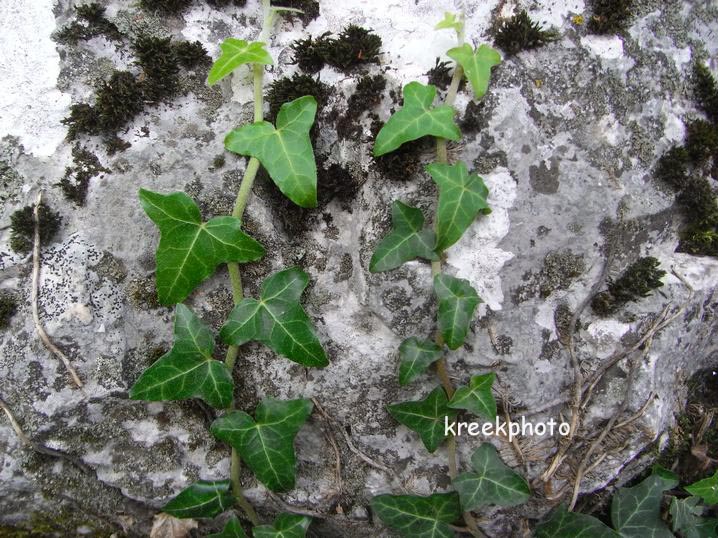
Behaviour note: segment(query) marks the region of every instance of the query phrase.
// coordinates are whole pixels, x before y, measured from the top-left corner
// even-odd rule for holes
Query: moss
[[[325,205],[335,198],[343,205],[345,205],[354,198],[361,184],[355,180],[353,176],[347,168],[337,163],[326,164],[321,161],[318,165],[318,186],[319,202],[320,206]]]
[[[383,177],[388,179],[400,181],[408,181],[418,172],[422,169],[421,153],[429,148],[429,137],[405,143],[396,150],[390,153],[375,158],[376,167]]]
[[[325,65],[327,53],[330,49],[333,41],[330,37],[331,33],[327,32],[316,38],[310,37],[295,41],[291,46],[293,53],[294,62],[304,71],[311,73],[316,73]]]
[[[275,123],[277,115],[282,104],[306,95],[313,95],[317,101],[319,111],[325,105],[330,92],[330,87],[309,75],[295,74],[291,78],[287,77],[276,80],[270,84],[266,97],[269,107],[269,121]]]
[[[554,30],[544,30],[539,23],[535,22],[530,18],[524,9],[521,12],[502,22],[499,27],[494,40],[495,44],[500,48],[508,55],[514,55],[524,50],[528,50],[537,48],[557,39],[559,34]]]
[[[69,44],[75,44],[80,41],[85,41],[97,36],[102,35],[111,40],[122,40],[122,35],[116,25],[108,20],[105,16],[105,8],[97,3],[92,3],[76,6],[75,9],[77,20],[65,26],[57,32],[56,37],[58,42]]]
[[[478,132],[486,120],[485,120],[482,114],[485,104],[484,100],[478,103],[471,99],[467,105],[463,116],[459,122],[462,132]]]
[[[670,186],[675,190],[680,190],[687,184],[689,177],[689,173],[688,169],[691,161],[688,151],[682,146],[674,146],[659,158],[655,173],[656,178]]]
[[[605,316],[615,312],[626,303],[635,301],[650,295],[651,291],[664,285],[660,279],[667,273],[659,268],[661,262],[653,257],[642,257],[632,264],[623,272],[617,280],[609,280],[608,289],[596,295],[592,301],[591,306],[598,315]]]
[[[382,94],[386,87],[386,78],[381,73],[373,76],[367,75],[360,78],[357,84],[355,92],[351,95],[348,101],[346,113],[342,115],[337,123],[336,131],[340,139],[356,139],[361,133],[361,125],[358,119],[362,116],[364,112],[369,111],[380,103],[382,98]]]
[[[207,4],[208,4],[216,8],[227,7],[225,6],[233,5],[238,7],[242,7],[246,5],[246,0],[207,0]]]
[[[110,173],[110,170],[102,166],[97,156],[92,153],[78,144],[72,148],[73,163],[73,167],[67,167],[64,175],[58,184],[60,187],[65,197],[80,206],[84,205],[90,180],[101,173]]]
[[[13,293],[6,291],[0,291],[0,329],[6,329],[9,325],[10,319],[14,316],[17,311],[17,298]]]
[[[33,248],[35,223],[33,214],[34,210],[34,206],[26,206],[21,209],[14,212],[11,216],[11,227],[10,246],[13,251],[23,254],[30,252]],[[59,229],[62,221],[60,214],[51,210],[49,206],[42,202],[39,207],[40,241],[41,244],[46,244],[51,241]]]
[[[214,157],[210,170],[213,171],[218,170],[224,167],[226,163],[226,158],[224,154],[219,154]]]
[[[592,13],[587,26],[590,32],[596,34],[614,34],[625,30],[632,17],[633,4],[633,0],[593,0],[591,3]]]
[[[298,18],[306,25],[311,21],[318,17],[320,12],[319,3],[315,0],[275,0],[272,4],[273,7],[287,7],[301,10],[303,13],[285,12],[280,12],[285,16],[291,19]]]
[[[299,40],[293,43],[294,59],[300,68],[308,72],[318,72],[326,63],[344,72],[349,72],[360,65],[368,63],[378,63],[378,56],[382,43],[381,38],[369,30],[355,25],[349,25],[341,32],[337,38],[331,38],[328,32],[316,38],[310,38]]]
[[[425,74],[428,80],[428,84],[434,85],[438,88],[445,90],[449,87],[452,76],[451,62],[447,61],[441,62],[438,56],[435,61],[435,66],[426,73]]]
[[[139,6],[148,11],[158,12],[167,15],[177,15],[183,12],[192,2],[192,0],[140,0]]]
[[[186,41],[180,41],[174,45],[174,54],[177,61],[181,66],[187,69],[192,69],[198,66],[211,64],[211,60],[201,42],[197,41],[192,42]]]
[[[693,226],[688,228],[681,233],[681,240],[677,251],[695,255],[701,255],[718,257],[718,231]]]
[[[137,63],[142,67],[144,78],[141,83],[142,91],[146,100],[155,103],[160,102],[177,94],[179,89],[179,62],[171,38],[162,38],[150,36],[141,36],[133,44],[133,49],[137,59]]]
[[[707,67],[697,61],[694,66],[694,79],[696,100],[700,108],[713,123],[718,123],[718,87],[715,80]]]
[[[676,198],[677,203],[685,209],[684,213],[689,224],[704,229],[708,229],[718,225],[718,206],[716,202],[716,196],[708,180],[702,177],[691,179]]]

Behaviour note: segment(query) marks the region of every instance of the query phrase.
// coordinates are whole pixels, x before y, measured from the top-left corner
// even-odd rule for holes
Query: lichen
[[[55,37],[58,42],[72,45],[76,44],[80,41],[85,41],[98,36],[103,35],[108,39],[117,41],[122,39],[122,35],[117,26],[105,17],[105,8],[97,3],[92,3],[76,6],[75,9],[77,20],[65,26],[56,33]]]
[[[572,280],[577,277],[585,271],[584,255],[574,254],[570,249],[559,252],[551,252],[545,257],[543,265],[538,277],[539,284],[538,285],[539,293],[542,298],[548,297],[551,293],[557,289],[566,289]]]
[[[663,286],[661,279],[667,273],[659,268],[661,262],[653,257],[642,257],[632,264],[615,280],[609,279],[608,289],[599,293],[592,299],[591,306],[595,313],[601,316],[607,316],[614,313],[621,307],[629,302],[633,302],[650,295],[651,291]]]
[[[128,283],[126,293],[131,304],[136,308],[143,310],[149,310],[159,308],[160,304],[156,288],[156,281],[154,275],[144,277],[138,277],[134,278]]]
[[[522,11],[509,18],[502,21],[496,34],[494,42],[500,48],[508,55],[514,55],[524,50],[528,50],[537,48],[558,39],[558,32],[552,29],[548,30],[542,29],[541,25],[531,19],[525,10]]]
[[[78,144],[72,148],[73,163],[73,167],[67,167],[64,175],[58,184],[60,187],[65,197],[80,206],[84,205],[90,181],[94,177],[101,173],[108,173],[112,171],[102,166],[97,156]]]
[[[14,212],[11,216],[11,225],[10,248],[14,251],[23,254],[30,252],[33,249],[35,224],[33,214],[34,210],[34,206],[26,206]],[[49,243],[53,238],[59,229],[62,221],[62,218],[58,212],[54,212],[48,205],[42,202],[39,207],[38,211],[40,231],[40,241],[41,245]]]
[[[9,326],[10,319],[16,314],[18,305],[17,299],[14,293],[4,290],[0,292],[0,330],[5,329]]]
[[[311,37],[295,41],[291,47],[294,52],[294,60],[302,70],[312,73],[317,72],[326,64],[348,73],[358,66],[367,63],[378,63],[378,56],[382,43],[382,39],[371,31],[356,25],[350,25],[340,32],[338,38],[330,38],[331,33],[326,33],[316,38]]]
[[[592,12],[587,27],[590,32],[596,34],[614,34],[625,30],[632,17],[632,13],[634,6],[633,0],[594,0],[591,2]]]

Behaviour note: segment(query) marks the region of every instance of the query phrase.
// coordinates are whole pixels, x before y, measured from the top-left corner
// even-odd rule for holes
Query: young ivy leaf
[[[308,529],[312,522],[312,518],[305,516],[289,514],[280,514],[271,526],[267,525],[258,526],[253,529],[253,534],[254,538],[304,538]]]
[[[256,260],[262,257],[265,251],[262,245],[241,231],[241,221],[235,217],[227,216],[214,217],[205,223],[202,222],[199,209],[192,199],[184,193],[178,192],[166,195],[140,189],[139,196],[142,207],[151,220],[159,227],[161,236],[156,255],[157,269],[156,273],[158,297],[162,304],[169,305],[181,302],[191,293],[196,286],[212,274],[219,264],[229,262],[247,262]]]
[[[405,85],[403,91],[404,103],[402,108],[392,115],[379,132],[376,138],[373,153],[377,157],[395,150],[405,143],[429,135],[454,140],[459,140],[461,136],[460,130],[454,121],[455,109],[449,105],[432,106],[437,91],[435,86],[422,84],[415,81]]]
[[[401,360],[399,370],[399,382],[402,386],[408,384],[420,375],[434,362],[441,358],[442,354],[441,348],[433,342],[426,340],[421,340],[415,337],[411,337],[404,340],[399,347],[400,357]]]
[[[234,308],[220,332],[220,336],[226,343],[238,346],[252,340],[261,342],[277,353],[305,366],[312,367],[322,367],[328,365],[328,359],[315,333],[312,323],[299,302],[302,293],[308,284],[309,276],[296,266],[271,275],[263,282],[259,299],[245,298]]]
[[[455,419],[457,414],[447,406],[448,400],[443,388],[439,386],[430,393],[425,399],[417,401],[411,401],[388,405],[387,408],[390,414],[400,423],[419,434],[426,449],[431,453],[435,452],[446,437],[445,432],[445,416],[451,420]]]
[[[465,74],[471,85],[477,100],[481,99],[487,91],[492,68],[501,62],[501,57],[498,51],[487,45],[483,44],[475,50],[468,44],[463,44],[462,46],[453,48],[447,51],[447,55],[456,61],[463,69]]]
[[[439,189],[439,197],[436,220],[437,243],[436,250],[442,251],[457,242],[479,213],[487,214],[491,212],[487,202],[488,190],[481,177],[475,174],[469,174],[463,161],[452,165],[441,163],[432,163],[426,167]]]
[[[444,274],[439,274],[434,277],[434,290],[438,299],[438,326],[446,344],[450,349],[454,350],[463,345],[471,319],[478,304],[482,302],[468,280],[460,279]]]
[[[487,505],[514,506],[526,502],[530,496],[529,486],[525,479],[505,465],[499,456],[494,446],[489,443],[483,443],[473,454],[471,460],[474,471],[462,473],[453,480],[454,487],[459,494],[463,510],[468,511]]]
[[[264,42],[247,42],[247,41],[230,37],[220,44],[220,48],[222,53],[212,66],[209,72],[207,83],[211,86],[229,74],[241,65],[251,63],[267,65],[273,64],[273,60],[270,54],[266,51]]]
[[[207,538],[248,538],[247,534],[246,534],[241,526],[239,519],[235,516],[232,516],[227,522],[225,526],[221,532],[208,535]]]
[[[457,17],[456,13],[448,12],[444,12],[444,18],[440,22],[435,25],[435,30],[446,29],[453,29],[457,34],[461,34],[464,28],[464,23],[461,17]]]
[[[188,308],[182,304],[178,304],[176,308],[174,327],[174,343],[172,349],[144,371],[129,391],[130,399],[152,401],[179,400],[199,397],[215,408],[226,408],[231,405],[233,394],[233,381],[229,370],[224,363],[213,359],[212,354],[215,345],[214,338],[209,328]]]
[[[705,507],[698,504],[701,500],[697,497],[690,497],[686,499],[680,499],[673,497],[669,510],[672,522],[672,528],[674,532],[679,532],[681,537],[690,538],[712,538],[718,535],[718,519],[701,517]]]
[[[296,435],[311,413],[313,408],[311,401],[302,399],[283,401],[267,397],[257,407],[255,414],[256,420],[243,411],[233,411],[217,419],[212,423],[211,432],[219,439],[226,442],[238,451],[242,459],[262,483],[273,491],[285,491],[293,488],[295,483],[296,460],[293,443]]]
[[[457,493],[448,493],[434,494],[427,497],[407,495],[380,495],[373,498],[371,502],[372,509],[387,526],[398,531],[401,535],[410,538],[453,538],[455,534],[450,525],[460,520],[462,514]]]
[[[392,206],[392,230],[377,246],[370,262],[370,272],[378,272],[391,270],[400,266],[404,263],[418,257],[434,261],[439,259],[435,251],[436,237],[434,231],[430,229],[424,229],[424,217],[420,209],[409,206],[400,201],[395,201]]]
[[[258,159],[265,168],[279,189],[294,203],[305,208],[317,207],[317,170],[309,133],[314,121],[317,109],[317,102],[314,97],[308,95],[283,104],[277,116],[276,129],[271,123],[264,121],[246,125],[232,131],[225,137],[225,146],[227,150],[243,155],[249,155]]]
[[[595,517],[577,512],[569,512],[564,505],[562,504],[551,512],[547,520],[539,524],[534,531],[534,538],[622,538],[619,534],[607,526]]]
[[[488,374],[473,376],[468,387],[458,387],[448,405],[452,409],[464,409],[475,415],[483,417],[488,420],[495,420],[497,413],[497,408],[495,399],[492,393],[492,385],[495,379],[495,373],[488,373]]]
[[[162,511],[180,519],[191,518],[211,518],[221,513],[233,505],[234,499],[230,491],[231,485],[229,479],[220,481],[199,481],[192,484],[164,506]]]
[[[714,505],[718,504],[718,470],[716,473],[712,476],[701,480],[691,485],[685,487],[686,490],[693,495],[701,497],[706,505]]]

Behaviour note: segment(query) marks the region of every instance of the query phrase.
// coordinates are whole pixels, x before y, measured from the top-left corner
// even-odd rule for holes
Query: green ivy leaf
[[[619,489],[613,497],[611,507],[611,518],[614,528],[625,538],[641,538],[648,536],[655,538],[673,538],[672,534],[660,517],[660,507],[664,491],[675,487],[678,483],[677,478],[671,472],[655,467],[653,474],[634,487]]]
[[[249,155],[258,159],[281,191],[294,203],[305,208],[317,207],[317,170],[309,133],[314,121],[317,109],[317,100],[312,96],[303,96],[281,106],[276,122],[277,127],[266,121],[245,125],[230,132],[225,139],[225,146],[227,150],[243,155]]]
[[[399,378],[399,382],[402,386],[409,383],[424,372],[431,364],[441,358],[442,354],[441,348],[434,343],[428,340],[421,340],[415,337],[411,337],[404,340],[399,347],[400,357]]]
[[[451,421],[458,415],[447,406],[448,400],[443,387],[437,387],[423,400],[403,402],[386,406],[388,410],[395,420],[419,434],[425,447],[430,453],[434,452],[445,439],[445,416]]]
[[[211,518],[221,513],[233,505],[234,499],[230,491],[230,480],[221,481],[199,481],[194,483],[180,493],[163,507],[162,511],[179,519],[194,518]]]
[[[492,385],[495,379],[495,373],[488,373],[488,374],[473,376],[468,387],[458,387],[448,405],[451,409],[464,409],[475,415],[483,417],[489,420],[495,420],[497,413],[497,408],[495,399],[492,392]]]
[[[430,229],[424,229],[424,217],[420,209],[409,206],[400,201],[395,201],[392,206],[392,230],[377,246],[370,262],[370,272],[378,272],[391,270],[400,266],[404,263],[418,257],[434,261],[440,259],[435,251],[436,237],[434,231]]]
[[[268,525],[264,525],[254,528],[253,533],[254,538],[305,538],[307,530],[312,522],[312,518],[306,516],[287,514],[280,514],[276,519],[272,526]]]
[[[209,72],[207,83],[211,86],[229,74],[241,65],[251,63],[267,65],[273,64],[273,60],[270,54],[266,51],[264,42],[247,42],[247,41],[230,37],[220,44],[220,48],[222,53],[212,66]]]
[[[701,498],[697,497],[692,497],[685,499],[680,499],[673,497],[669,510],[672,518],[672,528],[675,532],[679,532],[681,537],[688,538],[715,538],[718,534],[718,519],[712,518],[702,518],[704,506],[698,504]]]
[[[461,133],[454,121],[455,109],[449,105],[432,106],[436,93],[436,88],[432,85],[424,85],[418,82],[411,82],[403,88],[404,103],[402,108],[392,115],[379,132],[376,138],[373,153],[377,157],[395,150],[405,143],[429,135],[454,140],[460,140]]]
[[[450,493],[434,494],[427,497],[406,495],[380,495],[373,498],[371,502],[372,509],[387,526],[400,532],[402,536],[413,538],[454,538],[454,532],[450,526],[461,518],[462,513],[456,493]]]
[[[483,44],[475,51],[469,44],[463,44],[462,46],[453,48],[447,51],[447,55],[453,59],[462,66],[463,70],[473,89],[476,99],[481,99],[487,91],[492,67],[501,63],[501,57],[498,51],[487,45]]]
[[[479,213],[487,214],[491,211],[487,202],[488,190],[481,177],[475,174],[469,174],[463,161],[452,165],[441,163],[432,163],[426,167],[439,189],[439,197],[436,220],[437,243],[436,247],[437,251],[442,251],[457,242]]]
[[[701,480],[691,485],[685,487],[686,490],[693,495],[701,497],[706,505],[712,505],[718,504],[718,470],[713,476]]]
[[[440,22],[435,25],[435,30],[446,29],[451,29],[455,30],[457,34],[461,34],[464,28],[464,22],[461,17],[457,18],[457,14],[450,12],[444,12],[444,18]]]
[[[454,350],[463,345],[471,319],[478,304],[482,302],[468,280],[460,279],[444,274],[437,274],[434,279],[434,290],[438,299],[438,326],[446,344],[450,349]]]
[[[235,516],[232,516],[228,521],[222,531],[223,532],[208,535],[207,538],[248,538],[248,537],[241,526],[239,519]]]
[[[178,303],[184,300],[196,286],[212,274],[220,263],[253,261],[262,257],[265,251],[262,245],[241,231],[241,220],[230,216],[214,217],[205,223],[201,222],[200,210],[188,195],[178,192],[166,195],[140,189],[139,196],[143,209],[152,221],[159,227],[161,236],[156,255],[157,270],[156,275],[158,296],[161,303],[167,305]]]
[[[303,399],[282,401],[267,397],[257,407],[255,414],[256,420],[243,411],[233,411],[215,420],[211,427],[211,431],[217,438],[226,442],[238,451],[242,459],[262,483],[274,491],[285,491],[293,488],[295,483],[296,460],[293,443],[296,435],[312,412],[313,406],[311,401]]]
[[[299,302],[301,295],[309,281],[308,275],[297,266],[276,273],[265,279],[262,285],[259,299],[245,298],[234,308],[220,332],[220,336],[226,343],[239,346],[253,339],[261,342],[277,353],[305,366],[314,367],[326,366],[328,362],[326,355],[315,333],[312,323]]]
[[[471,460],[474,472],[461,473],[453,480],[453,484],[460,497],[462,509],[469,511],[485,505],[514,506],[526,502],[530,496],[529,486],[525,479],[505,465],[499,456],[494,446],[489,443],[483,443],[473,454]]]
[[[224,363],[213,359],[214,338],[209,328],[188,308],[179,303],[176,307],[174,327],[174,343],[171,350],[146,369],[130,390],[129,395],[130,399],[152,401],[181,400],[197,397],[202,399],[212,406],[218,408],[226,408],[230,406],[233,398],[233,381],[229,370]]]
[[[551,512],[547,520],[539,524],[535,529],[534,538],[620,538],[619,534],[594,517],[580,513],[567,511],[565,505],[562,504]]]

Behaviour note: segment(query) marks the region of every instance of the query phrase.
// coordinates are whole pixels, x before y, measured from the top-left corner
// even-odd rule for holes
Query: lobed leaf
[[[242,459],[262,483],[273,491],[285,491],[293,488],[295,483],[296,463],[294,448],[294,438],[312,412],[313,406],[311,401],[302,399],[282,401],[267,397],[257,407],[255,414],[256,420],[243,411],[233,411],[215,420],[210,428],[214,436],[229,444],[238,451]]]
[[[254,528],[253,533],[254,538],[304,538],[309,527],[312,521],[312,517],[290,514],[280,514],[274,522],[272,526],[266,525],[259,526]]]
[[[241,65],[251,63],[267,65],[273,64],[273,60],[271,56],[265,48],[265,44],[261,42],[247,42],[247,41],[230,37],[220,44],[221,54],[219,58],[213,64],[209,72],[207,83],[211,86],[229,74]]]
[[[680,499],[673,497],[669,510],[672,520],[672,530],[679,533],[683,538],[715,538],[718,534],[718,519],[701,517],[705,507],[698,504],[700,500],[699,497],[690,497],[686,499]]]
[[[450,493],[434,494],[426,497],[407,495],[380,495],[373,498],[371,502],[372,509],[387,526],[400,532],[402,536],[413,538],[452,538],[454,533],[450,526],[461,518],[462,513],[456,493]]]
[[[309,133],[314,121],[317,109],[317,100],[312,96],[307,95],[282,105],[277,116],[276,127],[266,121],[252,123],[231,131],[225,138],[225,146],[227,150],[243,155],[249,155],[258,159],[265,168],[279,189],[293,202],[301,207],[310,208],[317,206],[317,170]]]
[[[685,487],[686,491],[694,495],[702,498],[705,504],[710,505],[714,505],[718,504],[718,469],[713,476],[701,480],[691,485]]]
[[[487,45],[483,44],[475,50],[468,43],[448,50],[447,55],[456,61],[463,69],[465,74],[471,85],[477,100],[482,98],[487,91],[492,67],[501,63],[501,57],[498,51]]]
[[[439,386],[432,391],[425,399],[417,401],[411,401],[394,404],[387,406],[389,413],[399,422],[419,434],[425,447],[430,453],[434,452],[445,439],[445,416],[452,420],[456,417],[456,413],[447,406],[448,402],[446,394],[443,388]]]
[[[468,280],[460,279],[444,274],[437,274],[434,279],[434,290],[438,300],[438,326],[446,345],[452,350],[456,349],[462,345],[468,332],[469,325],[477,305],[482,302]]]
[[[233,310],[220,332],[220,336],[226,343],[238,346],[252,340],[261,342],[277,353],[305,366],[314,367],[326,366],[329,361],[315,333],[312,323],[299,302],[302,293],[309,281],[308,275],[297,266],[272,274],[263,282],[259,300],[248,298],[243,299]]]
[[[535,530],[534,538],[621,538],[619,534],[607,526],[595,517],[577,512],[571,512],[566,509],[565,505],[562,504],[550,513],[548,519],[538,525]]]
[[[199,397],[215,408],[226,408],[230,406],[233,398],[233,381],[229,370],[224,363],[213,359],[214,339],[210,330],[189,308],[179,303],[176,308],[174,327],[174,342],[171,350],[146,369],[130,390],[129,395],[130,399],[153,401],[180,400]]]
[[[491,211],[487,202],[488,190],[481,177],[475,174],[469,174],[463,161],[452,165],[441,163],[432,163],[426,167],[439,189],[439,198],[436,219],[437,251],[442,251],[457,242],[479,213],[487,214]]]
[[[461,16],[457,18],[457,14],[450,12],[445,12],[444,17],[440,22],[435,25],[435,30],[446,29],[453,29],[457,34],[461,34],[464,28],[464,22]]]
[[[409,206],[400,201],[395,201],[392,206],[392,230],[377,246],[370,262],[370,272],[378,272],[392,270],[418,257],[434,261],[440,259],[435,251],[436,239],[434,231],[429,229],[424,229],[424,217],[420,209]]]
[[[424,372],[431,364],[441,358],[442,354],[441,348],[434,343],[428,340],[421,340],[415,337],[411,337],[404,340],[401,344],[399,348],[400,355],[399,380],[400,385],[405,385],[409,383]]]
[[[373,153],[375,158],[395,150],[405,143],[428,135],[453,140],[460,140],[461,132],[454,121],[455,109],[449,105],[432,106],[436,93],[436,88],[432,85],[424,85],[418,82],[411,82],[403,88],[404,103],[402,108],[392,115],[379,132],[376,138]]]
[[[193,291],[195,287],[211,275],[219,264],[230,262],[247,262],[256,260],[262,257],[265,251],[262,245],[241,231],[241,221],[235,217],[227,216],[215,217],[203,224],[199,209],[189,196],[184,193],[178,192],[166,195],[140,189],[139,196],[142,207],[151,220],[159,227],[161,236],[156,253],[157,269],[156,273],[158,297],[161,303],[167,305],[181,302]]]
[[[230,491],[230,480],[220,481],[197,481],[184,490],[162,508],[162,511],[180,519],[191,518],[211,518],[221,513],[233,505],[234,499]]]
[[[221,532],[208,535],[207,538],[248,538],[247,534],[246,534],[241,525],[239,520],[236,516],[232,516],[227,522],[225,526]]]
[[[460,497],[462,507],[464,511],[469,511],[485,505],[514,506],[526,502],[530,496],[529,486],[525,479],[505,465],[499,456],[494,446],[489,443],[483,443],[473,454],[471,460],[474,471],[462,473],[453,480],[453,484]]]
[[[495,379],[495,373],[488,373],[488,374],[473,376],[468,387],[458,387],[448,405],[451,409],[464,409],[475,415],[483,417],[488,420],[495,420],[497,413],[497,408],[495,399],[492,392],[492,386]]]

